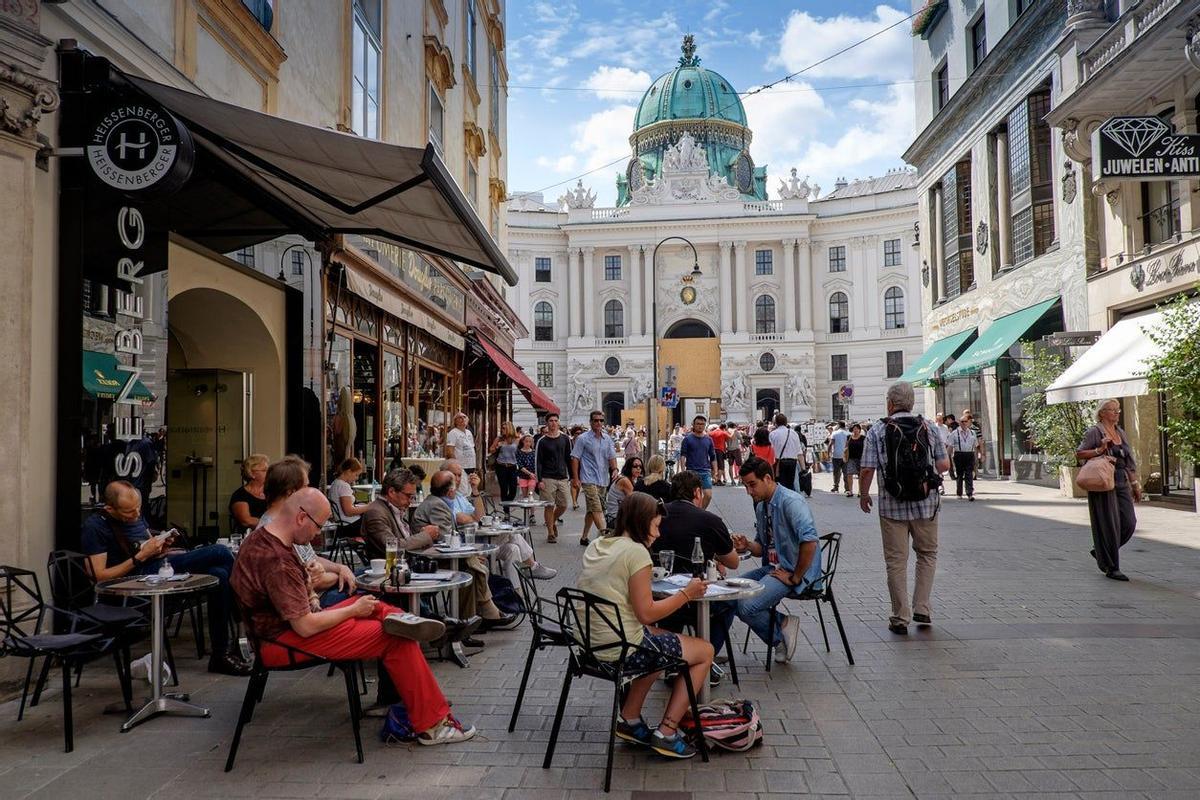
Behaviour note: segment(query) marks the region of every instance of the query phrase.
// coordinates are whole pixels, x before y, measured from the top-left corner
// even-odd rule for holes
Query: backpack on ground
[[[921,501],[940,488],[942,480],[933,464],[933,447],[928,426],[920,415],[882,418],[881,423],[884,427],[885,464],[883,470],[883,487],[892,497],[902,501]]]
[[[747,751],[763,740],[763,726],[753,701],[742,699],[729,700],[719,700],[700,705],[700,728],[709,746],[737,752]],[[680,721],[680,730],[685,736],[694,741],[697,734],[696,724],[690,713]]]
[[[390,706],[379,735],[381,742],[388,744],[413,741],[417,738],[417,733],[413,728],[406,707],[403,703],[397,703]]]
[[[493,602],[500,611],[507,615],[523,615],[526,611],[523,600],[515,590],[511,581],[506,577],[494,574],[489,574],[488,583]]]

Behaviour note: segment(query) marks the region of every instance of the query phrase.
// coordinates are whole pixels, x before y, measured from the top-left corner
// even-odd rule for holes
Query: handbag
[[[1115,487],[1115,474],[1114,459],[1109,456],[1098,456],[1087,461],[1081,466],[1075,480],[1076,485],[1082,490],[1092,492],[1103,492],[1112,491]]]

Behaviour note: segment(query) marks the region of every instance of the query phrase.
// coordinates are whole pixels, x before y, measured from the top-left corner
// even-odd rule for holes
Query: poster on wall
[[[1125,116],[1110,118],[1093,133],[1092,151],[1099,168],[1098,178],[1140,181],[1154,181],[1172,178],[1187,178],[1200,177],[1200,134],[1176,134],[1167,122],[1155,116]]]

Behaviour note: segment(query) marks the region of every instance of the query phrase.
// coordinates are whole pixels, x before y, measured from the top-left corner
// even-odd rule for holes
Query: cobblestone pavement
[[[1043,488],[984,481],[975,504],[947,499],[941,513],[941,548],[934,594],[934,626],[896,638],[885,629],[888,608],[877,520],[859,512],[856,501],[828,492],[828,477],[818,476],[812,507],[821,530],[846,533],[836,588],[857,665],[850,667],[832,629],[833,652],[826,654],[811,603],[801,609],[806,637],[792,663],[764,674],[761,645],[740,659],[741,689],[723,686],[714,695],[738,694],[759,701],[766,730],[764,745],[746,754],[716,753],[710,761],[670,762],[618,744],[612,798],[742,799],[797,796],[912,797],[1200,798],[1200,522],[1194,514],[1142,506],[1138,536],[1123,550],[1122,565],[1131,583],[1108,581],[1090,564],[1086,506]],[[469,744],[448,747],[384,746],[373,737],[378,721],[365,722],[366,764],[356,765],[341,680],[319,670],[272,676],[231,775],[221,772],[245,682],[204,674],[198,661],[182,658],[184,688],[213,709],[213,719],[161,718],[120,735],[118,718],[99,713],[118,694],[111,668],[102,663],[86,671],[76,697],[76,751],[61,753],[60,702],[55,691],[17,724],[15,702],[0,706],[0,798],[112,797],[551,798],[601,796],[608,687],[576,683],[552,770],[540,767],[561,679],[562,657],[549,651],[538,656],[517,733],[505,732],[529,639],[525,629],[488,635],[488,647],[466,671],[442,662],[433,666],[458,715],[477,723],[481,734]],[[539,534],[538,554],[562,572],[554,585],[573,581],[581,550],[570,533],[548,546]],[[752,508],[738,488],[717,488],[715,506],[737,531],[746,529]],[[646,717],[655,720],[664,694],[653,693]],[[578,532],[581,515],[570,512],[563,529]]]

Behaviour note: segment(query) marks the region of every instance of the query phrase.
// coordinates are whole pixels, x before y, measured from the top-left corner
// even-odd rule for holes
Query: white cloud
[[[671,12],[665,12],[655,19],[636,18],[623,20],[619,25],[609,20],[589,23],[583,26],[582,34],[572,51],[576,58],[581,59],[597,56],[606,60],[614,60],[620,65],[636,70],[648,64],[659,65],[664,72],[679,55],[682,30]]]
[[[728,3],[723,0],[711,0],[711,7],[705,14],[703,18],[705,22],[711,22],[723,15],[728,8]]]
[[[822,18],[800,11],[793,11],[780,38],[778,52],[768,60],[767,68],[782,67],[791,72],[803,69],[906,18],[908,13],[886,5],[878,5],[872,14],[861,17],[843,15]],[[907,24],[899,24],[886,32],[821,65],[802,73],[807,78],[837,77],[861,79],[908,80],[912,74],[912,48],[910,30]]]
[[[766,38],[758,29],[755,29],[746,34],[746,40],[753,48],[759,48],[764,42]]]
[[[537,157],[536,162],[538,166],[552,171],[558,173],[567,173],[576,170],[577,160],[575,155],[567,154],[553,158],[545,156],[541,156]]]
[[[645,71],[635,71],[625,67],[614,67],[602,65],[585,80],[584,86],[594,91],[599,99],[614,99],[628,102],[638,99],[638,93],[648,88],[651,82],[650,74]]]
[[[796,164],[811,136],[829,124],[831,114],[820,95],[811,89],[811,85],[803,81],[793,81],[788,83],[745,96],[743,100],[749,125],[753,133],[751,148],[757,166],[767,165],[769,175],[784,174],[787,168]]]

